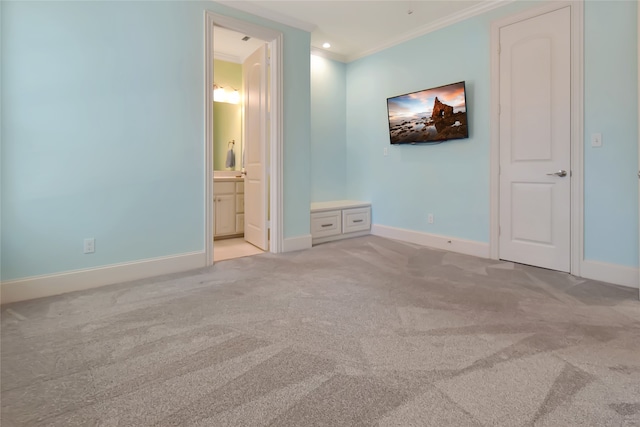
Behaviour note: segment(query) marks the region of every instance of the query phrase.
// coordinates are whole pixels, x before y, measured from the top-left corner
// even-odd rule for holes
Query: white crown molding
[[[322,49],[315,47],[311,46],[311,55],[313,55],[323,57],[332,60],[344,63],[348,62],[346,56],[333,52]]]
[[[242,58],[237,56],[219,52],[214,51],[213,55],[214,59],[238,64],[242,64],[243,63],[243,59]]]
[[[238,10],[245,12],[282,24],[305,31],[310,32],[314,31],[317,27],[315,25],[290,17],[281,14],[256,5],[254,4],[239,0],[228,0],[218,1],[216,0],[216,3]]]
[[[442,18],[411,31],[389,40],[385,43],[375,48],[370,49],[351,55],[346,56],[347,62],[351,62],[413,39],[418,37],[454,24],[503,6],[517,0],[491,0],[479,4],[454,14]]]

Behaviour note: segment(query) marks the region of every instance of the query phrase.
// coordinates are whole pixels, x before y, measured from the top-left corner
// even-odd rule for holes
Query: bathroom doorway
[[[224,26],[215,22],[211,29],[213,57],[207,64],[211,66],[211,89],[207,95],[211,101],[209,113],[212,143],[210,153],[213,172],[211,191],[212,201],[209,218],[211,225],[207,234],[211,244],[212,253],[211,262],[259,254],[265,251],[278,252],[279,242],[269,240],[270,225],[269,219],[274,216],[272,200],[276,199],[276,206],[280,204],[280,197],[269,188],[278,181],[278,177],[267,176],[267,171],[274,168],[274,159],[281,150],[281,142],[276,138],[274,144],[269,143],[280,133],[268,126],[273,121],[274,105],[270,91],[274,86],[269,77],[274,76],[275,70],[269,70],[269,57],[277,40],[270,42],[251,35],[248,30],[238,31],[226,22]]]
[[[265,41],[269,53],[268,72],[261,89],[266,96],[258,97],[267,101],[259,116],[263,124],[263,142],[259,154],[265,159],[260,170],[264,191],[260,194],[264,204],[263,214],[259,220],[264,226],[265,240],[265,249],[272,253],[280,253],[283,249],[283,193],[283,127],[283,55],[284,35],[279,31],[214,13],[205,10],[205,42],[204,51],[205,79],[204,83],[205,121],[205,216],[205,251],[208,265],[213,264],[215,222],[224,218],[214,215],[217,201],[213,194],[219,192],[214,181],[213,113],[214,103],[214,34],[215,26],[240,33],[249,37]],[[240,191],[251,192],[252,188],[246,188],[244,184],[233,183],[236,187],[234,195],[219,201],[221,205],[227,204],[227,213],[231,218],[230,200],[238,195]],[[245,154],[245,166],[249,166],[253,160],[249,156],[251,150],[246,149]],[[242,154],[238,152],[235,159],[236,164],[242,161]],[[242,135],[244,146],[248,147],[246,135]],[[247,167],[249,178],[256,175]],[[231,190],[229,183],[224,183],[227,191]],[[230,171],[226,172],[234,175],[237,171]],[[239,199],[243,204],[246,197]],[[235,210],[232,215],[237,218]],[[230,222],[226,225],[231,228]]]

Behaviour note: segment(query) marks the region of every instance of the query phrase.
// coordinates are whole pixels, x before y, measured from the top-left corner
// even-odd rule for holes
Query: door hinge
[[[501,54],[501,44],[499,44],[498,47],[498,54]]]
[[[499,226],[499,237],[501,234],[501,226]]]
[[[501,104],[499,104],[498,107],[498,115],[501,115]]]

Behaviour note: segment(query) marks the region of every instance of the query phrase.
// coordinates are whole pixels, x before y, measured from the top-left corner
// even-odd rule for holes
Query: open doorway
[[[264,118],[270,96],[268,81],[268,45],[266,41],[227,28],[213,26],[214,49],[213,72],[214,78],[213,97],[214,235],[214,262],[259,254],[268,250],[267,224],[268,218],[268,186],[260,178],[261,173],[266,167],[269,137]]]
[[[230,252],[245,256],[257,251],[239,249],[235,244],[247,240],[260,251],[281,252],[282,242],[282,85],[282,33],[205,11],[205,41],[206,135],[205,152],[207,177],[205,186],[206,206],[206,246],[208,265],[219,259],[229,259],[229,255],[213,254],[216,247],[223,251],[230,246],[235,246]],[[216,72],[215,63],[241,71],[242,78],[229,82],[221,71]],[[229,238],[236,238],[234,242],[224,242]]]

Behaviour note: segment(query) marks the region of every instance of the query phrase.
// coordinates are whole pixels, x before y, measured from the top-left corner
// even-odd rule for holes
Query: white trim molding
[[[363,57],[368,56],[394,46],[435,31],[468,19],[485,13],[492,10],[506,5],[516,0],[488,0],[480,2],[474,6],[448,16],[444,17],[420,27],[416,29],[389,40],[383,44],[371,49],[366,50],[346,57],[348,63]]]
[[[269,169],[270,183],[270,253],[283,253],[284,217],[284,121],[284,97],[283,93],[284,87],[284,67],[283,63],[284,53],[284,41],[283,34],[278,32],[270,44],[271,53],[270,62],[271,72],[270,70],[271,103],[270,110],[271,114],[270,121],[270,165]]]
[[[584,254],[584,237],[583,220],[584,198],[583,192],[584,178],[583,172],[584,116],[583,110],[584,84],[584,9],[583,0],[574,1],[552,1],[517,14],[505,17],[492,23],[491,34],[491,103],[490,107],[491,121],[490,166],[490,258],[499,260],[499,168],[500,162],[499,147],[499,32],[501,27],[567,7],[571,7],[571,171],[572,175],[571,190],[571,274],[581,277],[581,267]]]
[[[312,32],[316,29],[316,25],[267,9],[258,5],[259,2],[248,2],[235,0],[216,0],[216,2],[222,5],[270,20],[282,24],[308,32]]]
[[[305,235],[288,238],[284,239],[283,244],[283,248],[282,252],[290,252],[309,249],[312,247],[312,237],[310,233],[309,235]]]
[[[243,62],[242,58],[224,53],[220,52],[214,52],[214,59],[229,62],[238,64],[242,64]]]
[[[387,226],[376,224],[372,224],[371,234],[382,237],[420,245],[453,252],[485,258],[489,258],[489,243],[474,241],[464,239],[433,234],[417,231]]]
[[[310,51],[312,55],[323,57],[332,60],[344,63],[348,62],[346,56],[333,52],[323,49],[311,46]]]
[[[213,264],[213,232],[214,228],[213,181],[213,136],[212,91],[214,79],[213,71],[214,45],[214,34],[213,27],[217,26],[240,32],[255,38],[268,42],[270,54],[270,86],[271,90],[270,103],[270,140],[269,144],[270,156],[268,168],[270,177],[269,195],[270,199],[270,234],[269,251],[275,253],[282,252],[284,210],[283,205],[283,134],[283,59],[284,47],[283,34],[279,31],[264,27],[240,20],[217,14],[206,10],[204,14],[205,35],[204,50],[205,132],[205,195],[205,249],[207,265]]]
[[[487,12],[513,2],[514,0],[486,0],[466,9],[444,17],[391,39],[380,45],[351,55],[344,55],[323,51],[326,53],[318,55],[342,62],[349,62],[375,53],[423,35]],[[316,29],[316,25],[284,15],[280,13],[259,6],[258,2],[245,2],[241,1],[217,0],[219,4],[254,15],[295,28],[308,32],[312,32]],[[319,49],[313,46],[312,49]]]
[[[589,260],[583,260],[581,265],[582,277],[586,279],[591,279],[637,289],[638,285],[639,272],[637,267],[632,267]]]
[[[10,303],[95,288],[107,285],[202,268],[207,266],[205,252],[200,251],[176,255],[123,263],[87,269],[69,271],[55,274],[31,277],[10,281],[0,283],[0,299],[2,304]]]

